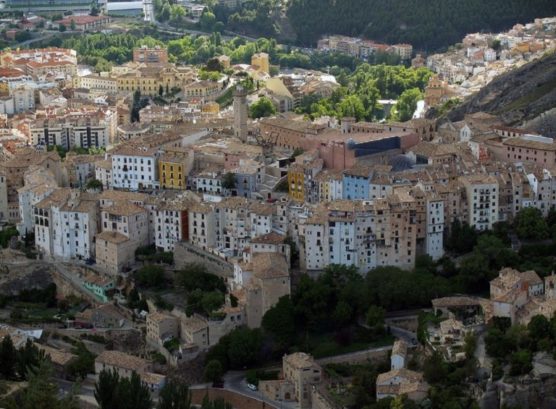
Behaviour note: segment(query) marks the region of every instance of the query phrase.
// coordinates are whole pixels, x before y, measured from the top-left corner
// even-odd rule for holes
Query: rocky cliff
[[[37,261],[27,259],[22,253],[11,250],[2,250],[0,253],[0,294],[10,296],[18,294],[24,289],[43,289],[53,282],[51,266]]]
[[[489,384],[486,391],[479,400],[479,405],[481,409],[511,408],[534,409],[552,409],[556,407],[556,377],[550,376],[542,379],[525,377],[518,382],[514,383],[510,383],[498,382]]]
[[[446,118],[455,121],[462,120],[465,114],[483,111],[497,115],[508,125],[517,126],[527,123],[529,127],[548,136],[556,136],[556,84],[556,53],[552,52],[541,59],[530,63],[496,78],[479,92],[468,98],[461,104],[446,114]],[[428,114],[434,117],[435,111],[431,110]]]

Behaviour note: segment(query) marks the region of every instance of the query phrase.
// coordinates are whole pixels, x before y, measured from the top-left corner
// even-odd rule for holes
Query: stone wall
[[[393,346],[387,346],[385,347],[361,351],[347,354],[318,359],[316,360],[321,366],[333,363],[335,364],[340,363],[355,364],[364,363],[368,361],[377,362],[388,359],[389,354]]]
[[[234,409],[278,409],[277,407],[261,400],[249,397],[245,395],[224,389],[208,387],[204,389],[190,389],[192,398],[192,404],[200,405],[207,394],[210,400],[223,399],[232,405]]]
[[[184,242],[180,242],[176,244],[174,252],[175,265],[178,270],[184,267],[185,264],[192,263],[201,263],[205,265],[209,272],[225,278],[233,277],[233,265],[227,261],[216,255],[201,249],[189,243]]]

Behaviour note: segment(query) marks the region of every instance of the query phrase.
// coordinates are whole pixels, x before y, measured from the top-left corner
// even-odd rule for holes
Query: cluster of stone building
[[[454,221],[460,220],[481,231],[490,229],[499,221],[511,221],[523,207],[536,207],[545,215],[556,205],[556,145],[553,140],[524,129],[506,128],[496,116],[482,113],[467,115],[462,122],[437,124],[421,118],[402,123],[372,123],[324,118],[312,122],[288,113],[256,121],[247,120],[247,92],[239,87],[234,94],[233,117],[218,117],[213,98],[226,86],[196,80],[194,69],[169,65],[165,49],[143,47],[134,51],[134,62],[114,68],[109,75],[76,76],[75,54],[68,50],[50,49],[18,54],[0,53],[0,64],[6,70],[21,71],[21,77],[0,77],[0,89],[15,90],[17,82],[41,84],[42,79],[22,59],[59,63],[61,71],[45,71],[45,81],[59,81],[57,86],[35,88],[41,105],[0,117],[0,221],[16,223],[21,237],[34,232],[36,249],[44,259],[96,263],[97,275],[83,274],[78,282],[102,305],[121,292],[116,283],[134,267],[136,248],[153,245],[159,251],[174,252],[177,269],[189,261],[203,261],[227,281],[226,303],[209,317],[201,314],[186,315],[181,307],[162,314],[154,306],[146,317],[146,339],[150,348],[158,350],[172,364],[195,357],[238,326],[259,327],[265,313],[290,292],[293,245],[299,251],[299,269],[316,275],[332,263],[354,266],[363,274],[385,264],[411,270],[418,255],[426,254],[437,260],[444,255],[444,238]],[[260,389],[272,399],[295,400],[306,405],[318,397],[321,370],[308,355],[298,354],[284,358],[283,379],[263,384]],[[504,284],[512,291],[494,291],[486,311],[518,320],[527,311],[550,311],[550,282],[532,293],[521,290],[534,287],[504,272]],[[410,372],[398,358],[405,354],[403,345],[396,346],[391,371],[377,380],[377,398],[405,393],[417,397],[427,391],[421,375]],[[97,357],[97,369],[117,367],[125,375],[135,371],[156,391],[165,381],[147,363],[135,357],[107,353]],[[145,107],[139,111],[140,122],[130,123],[130,103],[134,92],[153,96],[177,86],[188,100],[183,104]],[[75,317],[94,326],[122,326],[126,320],[115,305],[106,304]],[[293,73],[268,87],[276,104],[282,104],[276,95],[304,93],[296,75],[308,78],[315,73]],[[268,56],[256,53],[250,69],[262,75],[269,74]],[[460,324],[449,320],[439,328],[441,341],[462,328]],[[75,148],[103,148],[94,154],[79,154]],[[55,147],[71,150],[62,161]],[[167,348],[170,339],[178,342],[178,350]],[[88,88],[82,92],[74,84]]]
[[[354,56],[359,58],[366,59],[375,54],[380,53],[391,53],[399,56],[403,62],[411,59],[413,52],[413,47],[409,44],[401,44],[389,45],[359,38],[337,35],[332,35],[319,40],[317,46],[318,50],[329,52],[337,52]]]
[[[418,54],[412,61],[412,66],[426,66],[439,75],[439,81],[429,85],[433,87],[432,94],[442,92],[444,98],[457,97],[464,97],[478,91],[496,77],[501,74],[525,64],[540,57],[556,47],[556,39],[554,32],[556,25],[556,18],[544,18],[525,25],[517,24],[508,32],[497,34],[476,33],[467,35],[463,40],[460,47],[446,53],[430,55],[426,59]],[[433,98],[427,101],[429,106],[434,106],[443,101],[438,101]]]
[[[5,51],[0,54],[0,113],[10,115],[32,111],[36,108],[35,104],[40,101],[40,108],[76,108],[88,101],[92,105],[103,106],[112,105],[123,106],[126,98],[132,98],[134,93],[138,92],[142,95],[154,97],[162,94],[177,93],[183,95],[183,102],[179,107],[182,111],[197,112],[218,112],[214,100],[225,92],[225,81],[204,81],[198,79],[196,68],[189,66],[177,66],[168,62],[168,53],[166,49],[158,47],[151,48],[141,47],[133,52],[133,61],[119,66],[114,66],[111,71],[94,74],[78,70],[76,51],[58,48]]]
[[[472,114],[461,123],[445,124],[435,130],[430,122],[421,119],[402,124],[357,123],[345,117],[341,129],[290,118],[270,118],[240,131],[243,141],[216,130],[212,133],[201,127],[179,128],[159,134],[149,132],[120,143],[102,155],[69,155],[63,163],[56,153],[24,148],[13,152],[3,149],[6,158],[0,165],[0,213],[6,221],[17,222],[22,235],[34,231],[40,252],[49,257],[93,259],[114,275],[131,265],[135,247],[152,244],[163,251],[173,251],[177,243],[185,242],[223,257],[249,261],[245,249],[252,249],[252,240],[273,233],[291,237],[301,251],[301,267],[308,271],[320,271],[330,263],[354,265],[363,273],[383,264],[411,268],[418,254],[429,254],[434,260],[443,256],[443,236],[455,220],[464,221],[478,230],[490,230],[496,222],[512,220],[523,207],[537,207],[545,216],[556,203],[556,181],[553,177],[556,147],[551,139],[499,125],[497,118],[484,114]],[[30,130],[39,144],[54,138],[57,145],[86,147],[94,134],[63,133],[67,139],[52,137],[50,133]],[[100,182],[104,192],[80,191],[92,178]],[[264,156],[269,147],[285,156],[270,163]],[[54,124],[71,122],[72,115],[53,118]],[[303,150],[295,159],[287,158],[286,151]],[[185,142],[193,135],[205,137],[192,145]],[[281,183],[287,187],[287,195],[275,189]],[[260,140],[262,147],[247,143],[253,139]],[[76,125],[83,118],[75,115]],[[50,120],[41,120],[46,127]]]
[[[520,272],[510,268],[504,268],[499,272],[499,276],[490,282],[490,298],[484,298],[468,296],[458,296],[446,297],[432,300],[432,305],[435,313],[443,319],[439,325],[429,325],[428,332],[428,343],[433,349],[441,352],[446,360],[453,361],[464,359],[465,355],[462,350],[467,335],[479,332],[484,324],[491,322],[493,318],[507,318],[512,325],[517,324],[527,325],[535,315],[541,315],[550,320],[556,312],[556,276],[552,274],[541,279],[535,271]]]

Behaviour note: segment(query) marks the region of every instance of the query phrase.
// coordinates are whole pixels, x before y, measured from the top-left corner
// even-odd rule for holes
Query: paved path
[[[248,388],[245,378],[245,371],[229,371],[224,377],[224,388],[231,391],[256,399],[260,400],[277,408],[290,409],[297,409],[298,407],[297,403],[293,402],[275,401],[267,398],[259,391],[254,391]]]

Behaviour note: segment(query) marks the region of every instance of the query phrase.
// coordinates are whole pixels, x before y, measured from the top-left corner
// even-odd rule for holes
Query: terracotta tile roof
[[[122,201],[118,201],[111,206],[103,209],[102,211],[111,214],[122,216],[129,216],[148,212],[146,209],[133,203]]]
[[[225,197],[221,202],[217,203],[216,207],[218,208],[239,209],[246,209],[249,207],[250,203],[251,202],[247,199],[242,197]]]
[[[502,142],[504,145],[531,149],[535,149],[545,151],[556,151],[556,143],[548,143],[537,141],[524,139],[524,138],[517,137],[515,138],[508,138]]]
[[[49,356],[52,363],[56,365],[65,366],[71,362],[72,360],[77,358],[77,356],[71,353],[59,350],[46,345],[35,343],[35,345],[39,350],[44,351],[45,355]]]
[[[177,318],[169,314],[162,313],[157,311],[154,312],[147,315],[147,321],[152,321],[158,323],[162,322],[166,320],[171,320],[169,319],[177,320]]]
[[[183,324],[186,329],[190,332],[196,333],[197,332],[204,330],[208,327],[208,324],[206,320],[202,319],[197,316],[193,315],[194,316],[188,317],[182,321]]]
[[[36,208],[49,209],[53,206],[57,206],[58,207],[63,205],[69,198],[71,194],[71,188],[60,188],[55,190],[46,198],[41,201],[35,205]]]
[[[255,253],[252,257],[252,267],[254,276],[261,279],[268,279],[285,277],[289,277],[289,267],[284,256],[279,253]]]
[[[253,213],[254,213],[258,215],[271,216],[274,212],[274,207],[273,205],[269,203],[260,202],[250,203],[249,210]]]
[[[423,381],[423,374],[421,373],[404,368],[400,368],[383,373],[379,374],[376,381],[377,385],[389,384],[390,380],[397,377],[402,378],[406,382],[418,382]]]
[[[99,363],[111,366],[127,369],[132,371],[141,372],[148,366],[148,362],[138,357],[119,351],[109,350],[105,350],[97,357],[95,361]]]
[[[288,355],[284,355],[283,360],[293,367],[297,369],[304,369],[314,367],[318,367],[318,365],[313,359],[312,355],[302,352],[298,352]]]
[[[431,300],[434,308],[452,307],[477,306],[481,305],[485,302],[488,302],[488,300],[476,297],[466,296],[453,296],[449,297],[444,297]]]
[[[115,190],[106,190],[101,192],[98,199],[110,200],[108,201],[126,200],[138,202],[144,201],[149,195],[141,193],[134,192],[130,192]]]
[[[256,244],[281,244],[285,242],[286,236],[275,232],[270,232],[270,233],[256,237],[251,240],[251,243]]]
[[[115,244],[120,244],[130,240],[129,239],[129,238],[122,234],[117,232],[107,231],[105,231],[101,233],[96,235],[97,240],[102,240]]]

